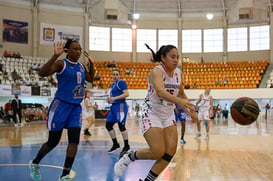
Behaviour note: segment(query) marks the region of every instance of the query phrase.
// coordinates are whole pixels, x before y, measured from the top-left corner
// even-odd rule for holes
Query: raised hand
[[[88,60],[92,62],[93,64],[94,62],[94,61],[86,50],[85,49],[83,53],[84,55],[84,56],[88,58]]]
[[[63,50],[68,50],[65,48],[63,48],[65,44],[65,42],[61,41],[59,43],[59,41],[55,44],[54,42],[54,54],[55,56],[59,56],[65,51]]]

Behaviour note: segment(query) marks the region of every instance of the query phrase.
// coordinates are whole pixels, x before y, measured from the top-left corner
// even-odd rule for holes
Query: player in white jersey
[[[185,94],[181,80],[182,72],[177,68],[179,55],[177,48],[175,46],[171,45],[162,46],[155,54],[148,45],[145,46],[153,52],[153,62],[162,62],[152,70],[148,77],[148,93],[144,101],[142,108],[142,115],[141,130],[149,146],[149,149],[143,149],[124,154],[121,158],[115,165],[114,170],[116,175],[121,176],[124,172],[130,162],[137,160],[156,160],[144,181],[154,181],[172,159],[176,152],[178,136],[174,112],[175,104],[177,104],[182,107],[185,111],[191,115],[194,120],[197,120],[197,116],[194,110],[194,106],[190,103]]]
[[[197,128],[198,132],[195,138],[197,138],[201,136],[201,121],[204,120],[205,125],[207,134],[205,139],[208,140],[209,138],[209,133],[210,117],[210,113],[214,112],[213,111],[213,99],[211,95],[210,94],[210,89],[208,86],[205,90],[205,93],[200,95],[199,98],[199,99],[196,103],[196,105],[197,107],[200,102],[198,113],[198,117]]]
[[[85,100],[84,98],[82,109],[83,107],[82,112],[82,118],[87,120],[87,124],[85,129],[84,130],[84,135],[91,136],[91,132],[90,134],[89,129],[94,123],[94,110],[96,107],[96,106],[91,104],[91,95],[89,91],[86,91],[85,96]]]

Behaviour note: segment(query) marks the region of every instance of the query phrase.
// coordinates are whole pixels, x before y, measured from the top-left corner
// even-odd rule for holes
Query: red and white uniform
[[[211,96],[209,95],[205,96],[207,95],[203,94],[201,96],[201,100],[199,106],[198,116],[199,120],[210,120],[209,115],[209,111],[211,106],[210,104]]]
[[[143,104],[142,109],[142,119],[141,130],[143,134],[150,128],[153,127],[157,127],[164,128],[172,125],[175,124],[175,119],[174,112],[175,104],[167,101],[158,96],[155,89],[154,88],[153,84],[150,82],[150,78],[148,76],[148,92]],[[178,95],[179,90],[181,82],[181,70],[177,68],[173,72],[171,77],[167,74],[165,68],[163,64],[154,67],[160,69],[163,73],[164,88],[167,91],[171,94],[177,97]]]

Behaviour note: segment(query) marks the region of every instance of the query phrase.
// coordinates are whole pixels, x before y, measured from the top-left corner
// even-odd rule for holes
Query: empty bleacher
[[[194,83],[197,85],[196,89],[203,89],[208,86],[214,89],[222,89],[245,88],[257,88],[269,63],[266,59],[261,61],[244,61],[221,63],[223,62],[197,63],[193,63],[185,62],[182,67],[183,73],[183,81],[184,85],[189,85],[192,90]],[[147,76],[151,70],[155,65],[154,63],[124,62],[117,62],[116,66],[121,72],[121,76],[127,83],[129,89],[147,89]],[[100,87],[106,89],[111,85],[112,81],[112,73],[113,67],[107,67],[107,62],[95,62],[96,71],[96,75],[99,75],[101,77],[99,81],[94,81],[94,87]],[[130,75],[125,74],[125,71],[127,68],[133,71]],[[227,81],[224,85],[223,81],[225,78]],[[219,80],[219,84],[215,83],[218,78]]]
[[[208,86],[214,89],[224,89],[229,88],[227,89],[240,88],[257,88],[269,63],[266,59],[261,61],[242,61],[222,63],[223,62],[207,63],[183,63],[183,81],[184,85],[189,85],[192,89],[195,82],[198,89],[203,89]],[[223,81],[226,77],[228,83],[224,84]],[[219,84],[215,81],[219,78]]]

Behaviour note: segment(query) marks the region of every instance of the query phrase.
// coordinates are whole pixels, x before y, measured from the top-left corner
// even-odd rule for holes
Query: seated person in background
[[[125,73],[126,75],[130,75],[131,74],[131,70],[128,68],[126,68]]]
[[[16,52],[13,52],[12,55],[13,58],[17,58],[17,56]]]
[[[33,69],[31,70],[37,71],[38,69],[38,65],[35,63],[34,63],[31,68]]]
[[[185,89],[189,89],[190,88],[189,84],[187,84],[184,86]]]
[[[216,85],[220,85],[220,81],[218,77],[216,80]]]
[[[16,70],[14,69],[12,73],[11,74],[13,80],[16,80],[17,79],[17,75],[18,75]]]
[[[225,77],[223,80],[223,85],[226,85],[228,82],[227,78]]]
[[[197,89],[197,84],[195,82],[193,85],[193,89]]]
[[[17,51],[16,58],[22,58],[20,53],[18,52]]]
[[[4,57],[10,57],[10,55],[7,51],[6,49],[5,52],[3,54]]]

